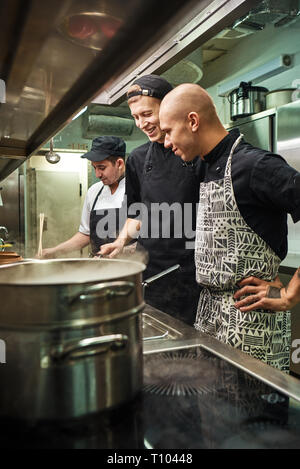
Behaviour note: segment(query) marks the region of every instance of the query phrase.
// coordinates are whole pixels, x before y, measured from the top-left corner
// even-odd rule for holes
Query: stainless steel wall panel
[[[285,158],[290,165],[300,171],[300,100],[296,101],[277,108],[277,152]]]
[[[3,204],[0,208],[0,225],[7,228],[9,235],[9,239],[6,240],[14,243],[12,248],[6,250],[15,251],[22,255],[24,254],[24,193],[23,176],[17,171],[15,171],[7,177],[6,180],[0,183],[1,187],[2,187],[1,194]]]
[[[245,140],[250,143],[254,146],[261,148],[268,151],[272,151],[273,143],[272,136],[273,118],[272,114],[258,119],[252,120],[245,122],[238,123],[231,128],[237,127],[244,136]]]

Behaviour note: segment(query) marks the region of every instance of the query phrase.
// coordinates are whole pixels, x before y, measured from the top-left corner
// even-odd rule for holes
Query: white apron
[[[200,294],[199,302],[195,324],[195,328],[210,335],[263,361],[272,366],[285,371],[289,371],[291,332],[290,312],[268,312],[260,310],[245,313],[235,309],[233,294],[238,289],[237,283],[245,277],[254,276],[270,281],[275,280],[281,260],[269,246],[245,222],[239,210],[235,199],[231,176],[231,163],[234,152],[242,137],[241,134],[232,147],[226,166],[224,179],[201,184],[197,223],[195,257],[197,282],[204,287]]]

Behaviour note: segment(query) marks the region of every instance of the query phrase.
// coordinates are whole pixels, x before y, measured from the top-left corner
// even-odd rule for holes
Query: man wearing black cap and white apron
[[[137,127],[147,135],[149,142],[133,150],[126,163],[126,191],[128,211],[128,217],[123,231],[114,244],[102,247],[101,254],[113,257],[119,253],[132,237],[128,233],[138,218],[131,209],[140,203],[146,212],[141,217],[142,221],[140,235],[137,240],[137,249],[145,249],[150,257],[143,279],[150,277],[174,265],[179,264],[179,269],[152,283],[145,289],[145,299],[147,303],[189,324],[194,324],[200,289],[195,280],[194,251],[197,205],[199,197],[199,185],[204,176],[204,165],[198,156],[187,165],[170,150],[164,148],[164,133],[160,130],[159,117],[160,100],[173,88],[164,78],[156,75],[146,75],[135,80],[127,93],[128,104]]]
[[[113,242],[118,235],[127,216],[122,216],[122,210],[126,215],[126,211],[122,206],[124,202],[125,186],[125,164],[126,144],[122,139],[112,136],[97,137],[93,140],[91,150],[82,156],[92,162],[96,176],[101,180],[89,187],[84,203],[79,230],[72,238],[52,248],[44,249],[41,258],[50,258],[70,252],[82,249],[91,243],[91,254],[94,255],[100,250],[102,244]]]
[[[290,213],[295,223],[300,220],[300,173],[286,163],[281,156],[252,146],[244,141],[237,128],[228,133],[218,118],[213,101],[206,91],[198,85],[183,84],[168,94],[161,104],[160,113],[161,128],[166,132],[165,145],[187,162],[199,153],[207,164],[206,180],[201,183],[197,224],[195,256],[197,281],[202,285],[195,324],[195,328],[251,355],[274,367],[285,371],[289,370],[291,339],[291,328],[290,313],[283,311],[276,312],[259,309],[250,312],[240,311],[236,305],[235,292],[240,281],[246,277],[255,276],[269,282],[275,281],[281,261],[287,253],[287,213]]]

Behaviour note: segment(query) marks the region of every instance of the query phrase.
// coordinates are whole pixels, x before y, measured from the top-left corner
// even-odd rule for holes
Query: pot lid
[[[0,287],[1,293],[5,298],[5,306],[0,311],[0,329],[22,329],[33,328],[37,330],[53,329],[55,330],[92,327],[103,323],[123,320],[130,316],[138,314],[143,307],[142,285],[138,275],[145,269],[145,265],[140,262],[118,259],[60,259],[55,260],[39,260],[0,267]]]
[[[234,89],[230,94],[234,94],[238,92],[238,93],[252,91],[259,91],[268,92],[268,89],[264,87],[258,86],[252,86],[251,82],[241,82],[238,88]]]
[[[56,259],[52,260],[35,260],[28,262],[21,262],[17,264],[0,268],[0,288],[5,285],[25,287],[77,285],[110,281],[140,273],[146,268],[143,263],[135,261],[120,259]]]
[[[268,95],[275,93],[288,91],[286,92],[292,92],[297,90],[297,88],[285,88],[283,89],[278,89],[271,91],[270,91],[266,94]]]

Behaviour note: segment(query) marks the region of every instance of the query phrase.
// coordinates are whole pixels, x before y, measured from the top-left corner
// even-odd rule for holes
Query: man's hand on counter
[[[268,282],[254,277],[250,277],[242,280],[239,284],[241,288],[234,294],[234,299],[238,300],[245,295],[248,295],[241,300],[235,303],[235,307],[243,312],[247,312],[257,309],[262,309],[276,311],[285,311],[294,307],[300,300],[300,268],[298,268],[287,287],[284,288],[278,277],[276,278],[274,282]]]

